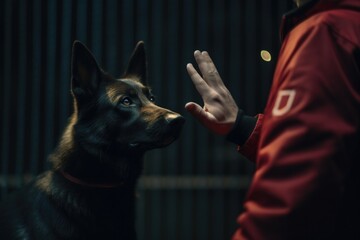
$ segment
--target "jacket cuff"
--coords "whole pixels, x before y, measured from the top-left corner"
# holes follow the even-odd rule
[[[256,117],[249,116],[244,114],[243,110],[239,109],[236,120],[232,129],[228,134],[226,137],[227,140],[241,146],[241,145],[245,144],[245,143],[250,136],[254,129],[256,125],[257,119]]]

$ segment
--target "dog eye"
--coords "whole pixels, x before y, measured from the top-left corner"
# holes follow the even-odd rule
[[[154,96],[150,96],[149,99],[151,102],[155,102],[155,100],[156,100]]]
[[[125,105],[126,106],[130,106],[132,104],[132,100],[128,97],[125,97],[121,99],[121,104]]]

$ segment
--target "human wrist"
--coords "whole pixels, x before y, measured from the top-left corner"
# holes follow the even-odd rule
[[[226,135],[226,139],[229,141],[234,143],[238,145],[243,145],[250,136],[252,132],[256,125],[257,118],[255,117],[249,116],[245,114],[243,110],[239,109],[237,115],[236,120],[232,128],[228,134]]]

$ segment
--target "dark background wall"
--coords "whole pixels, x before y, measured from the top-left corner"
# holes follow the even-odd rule
[[[137,225],[140,239],[215,239],[229,239],[236,227],[236,216],[242,211],[242,204],[254,166],[236,152],[234,145],[228,143],[221,137],[210,134],[184,111],[183,105],[189,100],[202,103],[185,71],[186,63],[193,62],[194,49],[206,50],[211,54],[223,79],[241,108],[252,115],[262,111],[265,105],[280,44],[278,31],[282,14],[294,7],[291,0],[139,0],[88,0],[47,0],[2,0],[0,4],[0,198],[20,187],[34,176],[48,168],[47,156],[54,148],[72,110],[70,91],[70,71],[71,49],[74,40],[80,40],[90,48],[103,68],[115,76],[120,76],[137,41],[144,39],[148,55],[150,82],[159,104],[183,114],[187,119],[181,139],[167,148],[150,152],[146,157],[144,174],[139,183]],[[262,49],[270,51],[274,61],[266,62],[259,57]]]

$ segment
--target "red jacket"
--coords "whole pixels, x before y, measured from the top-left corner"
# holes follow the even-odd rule
[[[256,170],[244,205],[245,210],[238,218],[239,227],[232,239],[267,239],[360,239],[360,198],[356,195],[360,195],[360,28],[360,0],[315,0],[284,16],[281,29],[282,44],[270,94],[264,115],[259,115],[255,129],[247,141],[239,150],[246,156],[256,161]]]

